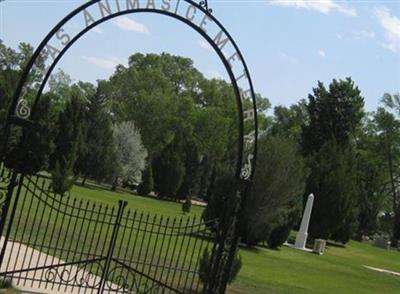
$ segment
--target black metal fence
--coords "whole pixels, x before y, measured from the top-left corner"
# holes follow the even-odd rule
[[[0,278],[11,278],[18,288],[47,293],[190,293],[201,293],[203,286],[199,278],[199,264],[205,248],[212,253],[216,245],[209,229],[218,226],[216,221],[205,223],[199,219],[182,216],[173,218],[147,214],[127,209],[127,202],[119,201],[117,205],[112,206],[60,196],[52,193],[49,180],[40,176],[28,176],[18,175],[13,181],[10,171],[0,166],[0,188],[1,204],[7,203],[7,185],[15,181],[16,185],[8,207],[7,217],[3,217],[3,235],[1,241],[1,259]]]

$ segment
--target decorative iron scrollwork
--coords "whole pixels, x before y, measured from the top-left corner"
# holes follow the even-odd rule
[[[101,279],[86,269],[87,265],[92,264],[96,264],[102,271],[103,269],[101,262],[87,262],[83,267],[76,269],[73,265],[69,268],[57,266],[57,265],[50,267],[46,270],[44,275],[46,282],[51,283],[59,283],[74,287],[98,288],[100,284]]]
[[[24,98],[20,99],[17,105],[16,114],[19,118],[24,119],[30,118],[29,117],[31,113],[31,109],[29,108],[28,103]]]
[[[106,286],[105,290],[110,292],[125,293],[132,293],[145,294],[158,293],[158,290],[161,285],[153,281],[151,281],[144,276],[142,276],[136,272],[124,266],[117,266],[112,269],[108,273]]]
[[[207,0],[202,0],[204,1],[200,1],[199,4],[200,6],[205,8],[209,13],[212,13],[213,11],[210,7],[209,9],[208,2]]]
[[[254,159],[254,155],[253,154],[249,154],[247,160],[247,162],[242,169],[241,174],[241,178],[245,180],[247,180],[251,177],[252,171],[252,160]]]

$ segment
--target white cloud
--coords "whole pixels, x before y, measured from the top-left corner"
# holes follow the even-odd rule
[[[123,17],[118,17],[114,22],[115,25],[119,28],[126,31],[132,31],[145,34],[150,34],[150,33],[147,27],[143,24],[135,21],[125,16],[121,16]]]
[[[279,55],[284,59],[289,61],[293,63],[297,63],[299,62],[298,59],[289,55],[284,52],[279,52]]]
[[[340,40],[344,38],[343,37],[341,34],[337,33],[336,36],[336,38]]]
[[[100,58],[92,56],[81,56],[82,59],[100,68],[105,69],[109,69],[114,70],[117,65],[124,64],[124,62],[120,59],[116,57]]]
[[[320,49],[318,52],[318,55],[322,57],[326,57],[326,54],[324,50]]]
[[[390,10],[386,7],[381,7],[375,9],[374,13],[385,32],[385,37],[386,39],[382,46],[387,49],[393,52],[400,52],[400,18],[394,15],[392,15]]]
[[[368,32],[370,31],[360,30],[362,31],[358,31],[354,32],[354,35],[355,39],[359,40],[362,39],[371,39],[375,38],[375,32],[372,31]]]
[[[276,5],[290,7],[294,7],[298,9],[302,9],[313,10],[327,15],[333,11],[335,11],[345,15],[352,16],[357,16],[357,13],[355,9],[351,9],[346,7],[341,4],[337,3],[337,1],[331,0],[272,0],[268,1],[273,5]]]
[[[204,49],[208,50],[212,50],[213,49],[209,43],[203,39],[202,39],[198,41],[198,43],[200,46],[201,47]]]

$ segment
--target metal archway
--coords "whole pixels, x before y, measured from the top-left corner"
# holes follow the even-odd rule
[[[207,1],[196,2],[189,0],[165,0],[156,3],[151,0],[91,0],[74,10],[56,25],[43,40],[35,51],[22,74],[15,92],[6,123],[5,132],[8,140],[10,126],[17,125],[27,129],[33,124],[30,119],[36,111],[37,105],[47,82],[57,64],[72,45],[76,42],[86,33],[102,23],[119,16],[138,13],[153,13],[167,16],[182,22],[192,28],[204,38],[218,55],[228,74],[232,84],[236,98],[239,120],[239,126],[238,159],[236,171],[236,176],[238,183],[238,189],[234,207],[235,213],[230,216],[230,226],[224,230],[223,236],[215,250],[213,257],[212,275],[215,279],[205,288],[205,293],[224,293],[228,279],[233,257],[237,248],[238,238],[237,217],[250,186],[254,171],[257,147],[257,114],[255,94],[249,71],[242,54],[234,40],[225,28],[212,14],[208,8]],[[3,263],[8,238],[13,225],[13,219],[18,203],[18,196],[21,189],[21,184],[15,193],[14,189],[23,179],[24,175],[19,175],[18,171],[14,171],[8,180],[8,190],[2,210],[0,225],[0,233],[5,236],[0,255],[0,262]],[[24,89],[29,76],[35,69],[35,65],[46,52],[51,56],[51,60],[45,71],[35,98],[31,106],[24,97]],[[79,21],[83,24],[83,28],[77,30],[67,26],[73,21]],[[253,109],[243,111],[243,100],[251,100]],[[252,130],[247,134],[243,133],[245,123]],[[6,150],[7,142],[5,142],[2,153],[2,161]]]

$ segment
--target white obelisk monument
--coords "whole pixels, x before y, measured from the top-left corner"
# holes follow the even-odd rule
[[[310,194],[307,201],[303,216],[301,223],[300,229],[297,234],[294,248],[303,250],[307,248],[305,247],[308,235],[308,229],[311,215],[314,198],[314,194]]]

